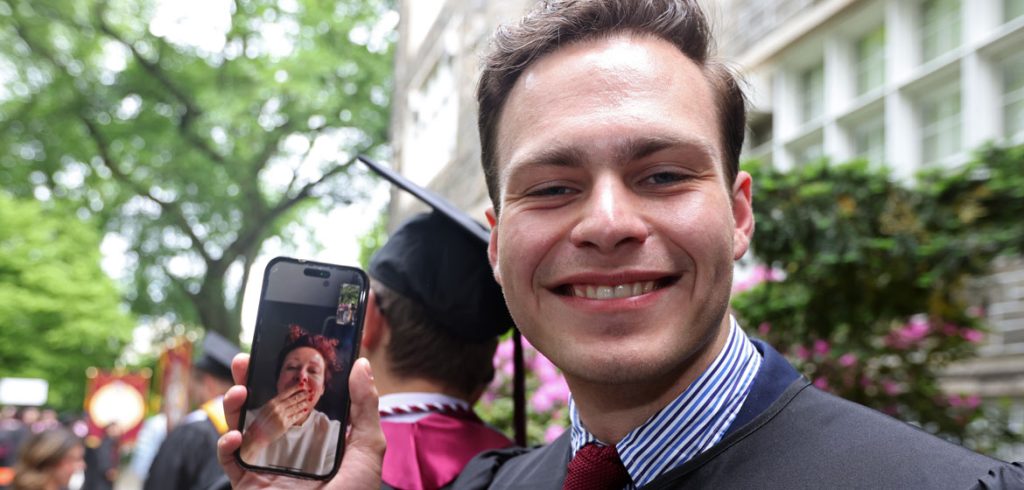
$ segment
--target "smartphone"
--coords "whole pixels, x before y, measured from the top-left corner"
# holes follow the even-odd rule
[[[369,285],[367,274],[357,268],[277,256],[265,268],[246,384],[248,395],[239,420],[243,441],[237,457],[243,466],[252,470],[279,473],[301,478],[325,480],[334,476],[342,459],[350,404],[348,386],[349,372],[358,355]]]

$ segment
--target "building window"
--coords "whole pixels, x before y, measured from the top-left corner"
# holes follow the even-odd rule
[[[807,123],[821,116],[824,111],[824,73],[823,64],[820,63],[804,71],[800,75],[800,92],[798,95],[801,101],[801,122]]]
[[[1017,57],[1004,64],[1003,83],[1003,108],[1005,135],[1008,139],[1015,141],[1024,139],[1024,58]]]
[[[856,41],[857,71],[857,94],[861,95],[882,85],[885,81],[885,29],[883,25],[876,29],[867,33]]]
[[[885,133],[884,116],[880,114],[856,126],[853,130],[854,150],[857,158],[861,158],[867,161],[873,166],[882,166],[885,162]]]
[[[792,158],[795,165],[799,166],[814,162],[824,157],[823,145],[820,138],[813,138],[807,141],[803,141],[789,145]]]
[[[959,0],[924,0],[921,4],[921,32],[922,62],[928,62],[958,47],[961,41],[961,31],[960,4]]]
[[[960,88],[958,84],[953,84],[935,91],[927,98],[921,101],[922,147],[922,157],[925,165],[932,165],[959,152],[961,148],[961,124],[960,120],[961,106]]]
[[[1008,22],[1024,15],[1024,0],[1004,0],[1003,8],[1004,16],[1004,21]]]

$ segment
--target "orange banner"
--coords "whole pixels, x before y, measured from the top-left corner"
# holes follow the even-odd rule
[[[168,431],[172,428],[190,411],[189,396],[189,388],[191,376],[192,356],[192,343],[186,338],[182,336],[175,339],[167,349],[161,354],[158,365],[158,374],[161,403],[161,412],[166,415],[168,423]]]
[[[120,440],[121,444],[132,444],[139,430],[146,411],[146,399],[151,374],[148,369],[141,372],[127,372],[120,370],[108,371],[91,368],[87,371],[88,385],[84,407],[87,415],[88,429],[87,443],[92,437],[96,440],[101,437],[105,428],[113,423],[121,436]]]

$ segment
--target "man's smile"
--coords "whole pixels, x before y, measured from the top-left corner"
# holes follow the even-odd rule
[[[626,298],[640,296],[668,286],[678,281],[679,276],[667,276],[659,279],[614,283],[573,283],[561,285],[553,289],[556,294],[594,300],[605,300]]]

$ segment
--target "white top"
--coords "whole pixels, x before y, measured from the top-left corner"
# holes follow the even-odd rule
[[[279,468],[324,476],[330,472],[334,464],[338,439],[342,435],[340,422],[329,418],[321,412],[314,410],[302,425],[290,427],[282,436],[270,444],[252,461],[244,461],[251,465]],[[254,422],[263,408],[247,411],[245,425],[246,430]]]

